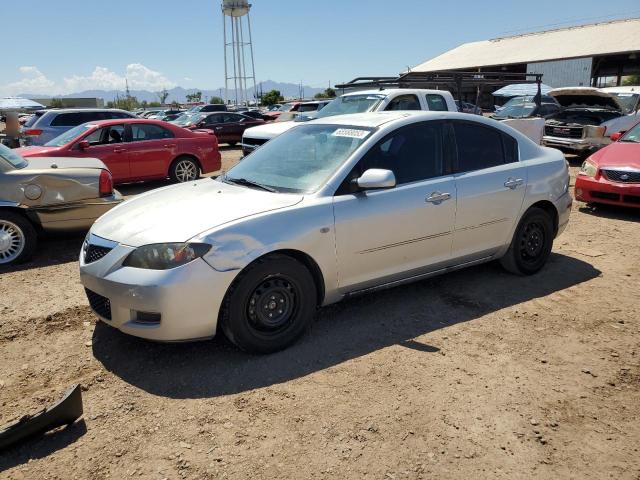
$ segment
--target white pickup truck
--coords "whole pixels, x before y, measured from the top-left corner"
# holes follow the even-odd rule
[[[242,139],[242,148],[245,156],[268,141],[302,122],[313,119],[346,114],[380,111],[415,110],[432,111],[446,111],[457,112],[458,110],[453,97],[449,91],[422,89],[393,88],[359,91],[348,93],[336,98],[318,112],[313,112],[309,115],[299,117],[292,121],[270,123],[245,130]]]

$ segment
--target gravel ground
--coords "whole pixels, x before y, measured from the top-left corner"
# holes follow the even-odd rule
[[[322,310],[310,333],[291,349],[269,356],[251,356],[237,351],[222,338],[194,344],[156,344],[126,336],[94,320],[78,280],[76,261],[82,238],[46,240],[32,263],[0,272],[0,424],[35,411],[57,399],[71,383],[83,384],[85,418],[72,426],[0,454],[0,478],[117,479],[131,477],[148,479],[279,478],[485,478],[498,479],[539,478],[640,479],[640,309],[638,291],[640,275],[640,212],[604,208],[590,209],[575,203],[569,228],[556,242],[549,264],[537,276],[522,278],[508,275],[493,263],[344,302]],[[223,151],[225,169],[239,158],[238,149]],[[127,196],[159,185],[122,187]]]

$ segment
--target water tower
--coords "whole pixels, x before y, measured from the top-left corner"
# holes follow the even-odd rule
[[[224,45],[225,79],[225,100],[228,104],[229,96],[229,88],[230,80],[234,91],[235,105],[247,104],[251,96],[256,96],[256,86],[250,18],[249,14],[251,6],[247,0],[222,0]],[[253,95],[247,93],[247,87],[252,88]],[[231,60],[231,69],[228,65]]]

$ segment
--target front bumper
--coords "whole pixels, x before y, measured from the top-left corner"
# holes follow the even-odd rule
[[[602,146],[602,142],[595,142],[588,138],[576,139],[550,136],[544,135],[542,141],[543,145],[554,148],[558,148],[578,152],[583,152],[595,150]]]
[[[213,337],[216,332],[219,311],[226,293],[238,271],[219,272],[201,259],[171,270],[148,270],[121,266],[124,260],[135,248],[119,244],[97,261],[85,264],[82,252],[80,258],[80,281],[88,291],[94,311],[101,320],[127,334],[158,341],[184,341]],[[95,298],[103,298],[105,308],[95,308]],[[92,237],[91,244],[100,244],[98,237]]]
[[[576,177],[575,190],[576,199],[583,202],[590,203],[601,203],[605,204],[626,206],[640,208],[640,184],[630,184],[612,182],[599,176],[595,178],[582,175]]]

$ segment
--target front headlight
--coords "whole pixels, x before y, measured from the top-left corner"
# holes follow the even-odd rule
[[[584,161],[579,172],[580,175],[583,175],[591,177],[595,177],[597,173],[598,169],[598,167],[592,163],[587,160],[585,161]]]
[[[164,243],[147,245],[138,248],[129,254],[123,263],[123,266],[133,267],[142,269],[163,270],[172,269],[190,262],[205,255],[210,250],[211,245],[200,243]]]

